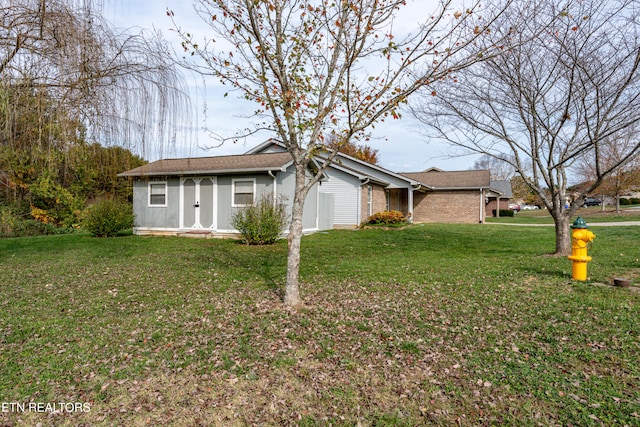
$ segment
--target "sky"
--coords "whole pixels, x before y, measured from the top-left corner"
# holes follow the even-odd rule
[[[246,127],[247,117],[255,108],[253,102],[234,98],[233,92],[227,97],[223,97],[224,90],[220,88],[216,79],[203,82],[202,77],[185,74],[185,80],[192,90],[191,97],[194,106],[198,131],[195,137],[179,136],[175,150],[163,153],[163,157],[196,157],[241,154],[275,135],[263,132],[234,144],[229,142],[218,148],[202,149],[217,144],[202,128],[213,130],[221,136],[229,137]],[[372,138],[366,144],[377,150],[381,166],[396,172],[412,172],[434,167],[449,171],[471,169],[478,156],[451,156],[452,148],[447,145],[429,140],[421,131],[421,124],[406,111],[400,120],[388,120],[383,123],[378,123],[371,133]],[[132,33],[154,29],[160,31],[164,38],[179,49],[177,39],[171,30],[173,25],[166,13],[167,9],[174,11],[176,21],[184,28],[197,36],[207,35],[207,27],[193,10],[193,2],[188,0],[117,0],[112,2],[105,1],[104,17],[116,27],[125,28]],[[437,2],[433,0],[416,0],[408,2],[400,18],[407,27],[416,26],[418,18],[432,12]]]

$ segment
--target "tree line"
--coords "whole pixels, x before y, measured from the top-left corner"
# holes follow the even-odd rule
[[[164,40],[158,33],[145,31],[135,34],[113,27],[100,13],[103,2],[91,0],[0,0],[0,204],[5,222],[30,219],[66,227],[77,224],[79,214],[89,202],[103,197],[130,198],[130,189],[126,182],[118,179],[115,174],[143,163],[140,155],[161,153],[175,143],[177,131],[189,116],[190,106],[180,73],[168,57]]]
[[[103,198],[114,198],[127,201],[131,195],[131,184],[125,180],[117,179],[117,173],[144,164],[144,160],[127,149],[119,146],[106,147],[94,142],[88,142],[80,131],[70,139],[64,128],[73,127],[78,131],[82,129],[73,119],[60,113],[60,107],[45,89],[33,89],[22,86],[1,85],[0,90],[0,198],[0,206],[15,219],[31,219],[61,227],[73,227],[79,224],[81,214],[88,203]]]
[[[88,142],[80,132],[71,140],[65,132],[65,127],[75,126],[78,131],[82,127],[73,123],[73,119],[60,114],[59,105],[41,89],[34,90],[19,86],[1,85],[0,90],[0,179],[0,207],[5,210],[5,223],[9,215],[15,220],[35,220],[56,226],[70,228],[79,224],[81,214],[88,203],[103,198],[114,198],[127,201],[131,195],[131,183],[117,178],[117,174],[124,170],[144,164],[144,160],[127,149],[119,146],[106,147],[94,142]]]

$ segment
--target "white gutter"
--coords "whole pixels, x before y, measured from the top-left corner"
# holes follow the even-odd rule
[[[277,202],[277,183],[275,174],[270,170],[266,173],[273,178],[273,201],[274,207],[276,206]]]
[[[407,200],[408,208],[408,221],[409,223],[413,223],[413,215],[414,195],[414,191],[415,191],[422,187],[418,187],[417,189],[409,189],[408,194],[408,202]]]
[[[208,169],[202,170],[180,170],[158,171],[145,172],[132,174],[125,172],[116,175],[119,177],[130,177],[128,176],[144,178],[142,177],[165,176],[186,176],[209,175],[241,174],[248,174],[260,172],[265,172],[269,173],[273,170],[285,172],[287,167],[293,162],[288,162],[281,167],[275,166],[254,168],[232,169],[226,169],[212,170]]]

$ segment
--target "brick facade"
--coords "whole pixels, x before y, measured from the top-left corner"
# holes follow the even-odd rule
[[[403,189],[389,189],[388,192],[389,203],[388,210],[393,211],[398,211],[402,212],[406,217],[408,213],[408,205],[407,190]]]
[[[370,215],[387,210],[386,209],[386,191],[381,185],[369,184],[361,186],[361,217],[364,222]],[[369,213],[369,188],[371,188],[372,202],[371,209],[371,213]]]
[[[480,194],[478,190],[474,191],[443,191],[423,193],[414,193],[414,222],[431,222],[454,223],[480,223]],[[484,222],[484,215],[481,220]]]
[[[493,214],[493,211],[496,210],[497,202],[496,198],[492,198],[486,205],[485,211],[487,216],[498,216]],[[500,199],[500,209],[504,210],[508,209],[509,204],[509,200],[507,199]]]

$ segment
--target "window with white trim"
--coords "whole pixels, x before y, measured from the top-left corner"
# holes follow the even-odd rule
[[[232,180],[233,192],[233,206],[238,207],[252,205],[254,201],[255,189],[255,180]]]
[[[149,182],[148,190],[149,196],[149,206],[156,207],[167,207],[167,182]]]

